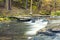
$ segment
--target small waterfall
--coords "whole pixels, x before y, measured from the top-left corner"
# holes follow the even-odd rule
[[[28,35],[36,35],[37,31],[38,31],[43,28],[46,27],[46,26],[48,22],[47,20],[43,19],[35,19],[28,22],[24,22],[31,25],[29,30],[24,34]]]

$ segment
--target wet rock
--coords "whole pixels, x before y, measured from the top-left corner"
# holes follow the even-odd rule
[[[60,35],[55,35],[49,36],[52,34],[46,35],[44,32],[42,35],[42,33],[32,38],[32,40],[60,40]],[[47,34],[48,34],[48,33],[47,32]],[[45,34],[45,35],[44,36],[44,34]]]
[[[40,34],[36,36],[32,39],[35,40],[52,40],[57,36],[51,36],[43,35],[42,37],[42,34]]]
[[[55,33],[43,32],[38,32],[38,34],[43,34],[49,36],[55,36],[56,34]]]
[[[60,33],[60,30],[56,30],[48,29],[49,32],[56,33]]]

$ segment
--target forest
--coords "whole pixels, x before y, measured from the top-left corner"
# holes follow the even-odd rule
[[[30,14],[35,15],[49,15],[56,16],[60,16],[60,0],[0,0],[0,14],[4,16],[8,16],[6,15],[11,16],[24,15],[32,15]]]

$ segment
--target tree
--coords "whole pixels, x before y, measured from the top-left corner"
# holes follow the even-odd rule
[[[3,0],[4,2],[4,8],[5,6],[6,1],[4,0]]]
[[[26,0],[26,11],[28,8],[28,0]]]
[[[6,8],[7,10],[11,10],[11,0],[6,0]]]
[[[54,0],[54,8],[56,14],[56,0]]]
[[[31,15],[32,13],[32,5],[33,1],[31,0],[30,12]]]
[[[39,1],[38,4],[38,8],[40,11],[40,9],[42,5],[42,0],[37,0]]]

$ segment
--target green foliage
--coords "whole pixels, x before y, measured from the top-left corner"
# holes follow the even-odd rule
[[[32,7],[34,11],[35,10],[38,8],[35,6]]]
[[[57,12],[52,12],[51,15],[54,16],[60,16],[60,11],[55,11]]]
[[[51,16],[55,16],[55,12],[51,12]]]
[[[60,16],[60,11],[56,11],[56,15],[59,16]]]
[[[6,17],[0,17],[0,22],[4,22],[12,20]]]
[[[56,5],[55,2],[53,0],[52,1],[46,0],[43,1],[43,0],[32,0],[33,3],[32,3],[33,6],[32,6],[33,11],[32,12],[33,12],[33,14],[37,12],[37,13],[40,13],[41,15],[50,15],[50,11],[52,16],[55,16],[55,15],[60,16],[60,11],[52,12],[52,10],[54,11],[55,10],[57,9],[58,10],[60,7],[59,4],[60,4],[60,1],[58,1],[56,0]],[[26,0],[13,0],[12,4],[14,7],[16,7],[16,8],[22,8],[22,9],[25,9],[26,8],[30,9],[31,6],[31,0],[28,0],[26,1]],[[0,4],[5,4],[3,3],[3,0],[0,0]],[[57,8],[59,6],[59,8]],[[35,10],[38,10],[38,11]],[[38,9],[38,8],[40,8]],[[31,11],[29,10],[29,11]],[[13,9],[13,8],[12,8]],[[55,9],[56,8],[56,9]],[[40,11],[40,12],[39,12]]]
[[[41,15],[45,15],[46,11],[42,10],[39,12]]]
[[[49,15],[50,13],[49,12],[45,10],[41,10],[39,13],[42,15]]]
[[[3,0],[0,0],[1,3]]]

